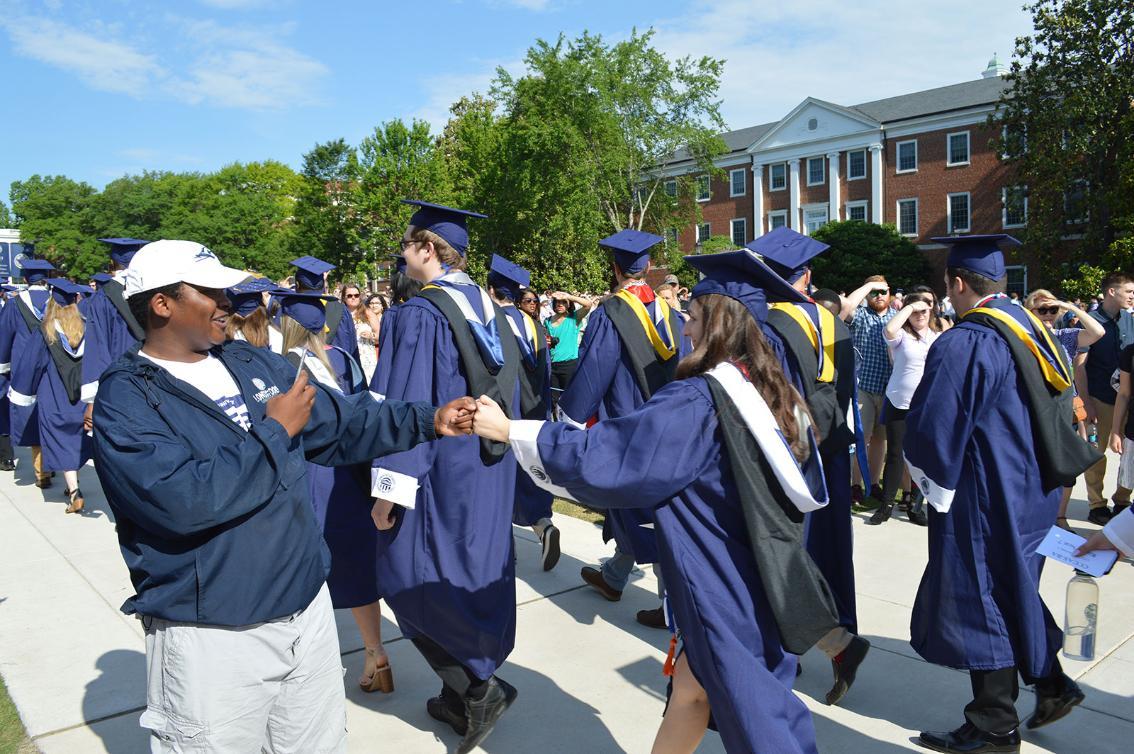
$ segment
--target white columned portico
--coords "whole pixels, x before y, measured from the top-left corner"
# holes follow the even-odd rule
[[[801,231],[800,198],[800,159],[796,158],[788,161],[790,174],[789,179],[789,199],[790,203],[789,218],[789,227],[794,230]]]
[[[828,160],[829,198],[829,207],[828,220],[833,222],[841,220],[840,213],[839,152],[831,152],[826,155]]]
[[[883,224],[883,197],[882,193],[883,179],[882,156],[882,146],[879,142],[869,145],[869,150],[871,154],[871,222],[875,224]]]
[[[763,164],[753,163],[753,211],[754,215],[753,230],[753,239],[758,238],[764,234],[763,184],[764,171],[765,167]]]

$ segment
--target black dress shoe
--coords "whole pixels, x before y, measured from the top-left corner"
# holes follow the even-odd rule
[[[870,643],[862,637],[855,635],[845,650],[836,658],[831,660],[834,673],[834,684],[831,690],[826,694],[826,704],[835,705],[844,697],[854,683],[857,670],[871,647]]]
[[[13,458],[0,458],[0,471],[14,471],[16,467]]]
[[[883,503],[866,522],[867,525],[879,525],[890,519],[893,507],[891,504]]]
[[[587,566],[581,569],[581,576],[584,581],[591,586],[601,594],[609,601],[616,602],[620,600],[623,592],[614,588],[609,586],[603,577],[601,570],[593,567]]]
[[[560,530],[551,523],[545,528],[541,537],[542,553],[542,567],[544,571],[549,571],[553,569],[558,562],[561,554],[560,547]]]
[[[1077,683],[1065,675],[1064,679],[1065,687],[1061,695],[1055,696],[1044,696],[1037,694],[1037,700],[1034,712],[1026,721],[1026,728],[1031,729],[1036,729],[1057,721],[1071,712],[1073,708],[1079,704],[1085,699],[1085,695]]]
[[[658,629],[666,629],[667,627],[663,609],[661,607],[651,610],[642,610],[637,612],[636,617],[637,622],[648,627]]]
[[[459,712],[451,708],[442,696],[438,696],[428,699],[426,705],[428,714],[434,719],[447,724],[459,735],[463,737],[467,731],[467,720],[463,711]]]
[[[1087,519],[1091,523],[1101,526],[1105,526],[1113,516],[1109,508],[1102,506],[1090,510]]]
[[[924,527],[928,525],[928,518],[923,506],[922,508],[915,505],[908,510],[906,515],[907,515],[908,520],[916,525]]]
[[[932,750],[949,754],[981,754],[993,752],[1016,753],[1020,751],[1020,736],[1017,728],[1005,734],[996,734],[984,732],[967,721],[962,727],[950,732],[921,732],[917,741],[919,745]]]
[[[488,686],[482,697],[475,699],[466,697],[465,703],[468,728],[457,749],[457,754],[468,754],[487,738],[502,715],[515,700],[518,694],[517,690],[509,684],[493,676],[488,682]]]

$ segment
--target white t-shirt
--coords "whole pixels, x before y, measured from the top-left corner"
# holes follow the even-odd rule
[[[918,339],[904,329],[899,329],[896,338],[892,341],[883,334],[890,351],[893,362],[893,369],[885,392],[886,396],[896,409],[908,409],[913,395],[923,376],[928,350],[939,334],[928,327]]]
[[[213,400],[226,415],[245,430],[249,430],[251,426],[250,416],[238,386],[231,374],[221,361],[209,353],[204,360],[190,363],[164,360],[153,357],[142,350],[141,355],[170,372],[173,376],[191,385]]]

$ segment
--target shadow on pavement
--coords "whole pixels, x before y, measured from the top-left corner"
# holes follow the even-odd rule
[[[118,649],[107,652],[98,659],[96,667],[100,675],[86,685],[82,704],[84,720],[101,739],[107,752],[138,752],[147,750],[149,737],[147,732],[139,726],[129,726],[125,735],[121,734],[122,726],[105,726],[91,725],[99,720],[126,714],[137,710],[122,710],[112,715],[106,715],[107,698],[121,693],[126,678],[135,688],[144,689],[146,685],[145,655],[139,651]]]

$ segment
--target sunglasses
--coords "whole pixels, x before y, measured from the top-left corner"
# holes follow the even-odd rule
[[[869,296],[872,298],[876,298],[882,296],[889,295],[889,290],[881,290],[883,291],[875,290],[870,292]]]
[[[355,293],[347,293],[346,295],[345,293],[345,298],[352,299],[356,299],[361,297],[361,294]]]
[[[1050,315],[1057,314],[1059,310],[1059,306],[1037,306],[1034,310],[1037,314],[1044,315]]]
[[[521,303],[525,303],[526,304],[531,303],[535,303],[539,300],[538,299],[532,298],[528,297],[530,298],[523,298],[521,299]]]

